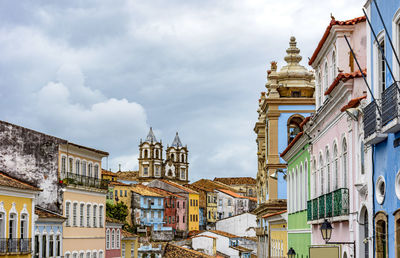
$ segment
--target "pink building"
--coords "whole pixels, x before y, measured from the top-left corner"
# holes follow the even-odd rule
[[[182,232],[182,234],[185,234],[187,230],[187,205],[186,198],[181,197],[176,199],[176,211],[177,215],[176,215],[178,219],[177,218],[176,231],[177,233]]]
[[[106,218],[106,258],[112,258],[121,257],[121,235],[123,223],[117,220],[107,217]]]
[[[309,63],[315,70],[316,86],[315,90],[316,104],[316,112],[304,127],[305,133],[311,137],[311,147],[310,151],[312,168],[311,172],[310,185],[311,196],[308,205],[308,222],[312,227],[312,245],[324,245],[326,241],[322,239],[320,228],[325,219],[329,221],[333,228],[330,242],[351,242],[356,241],[358,255],[369,251],[369,246],[363,243],[364,221],[371,224],[371,215],[365,190],[368,183],[364,161],[365,151],[363,141],[363,130],[361,112],[357,111],[357,106],[362,106],[367,94],[367,88],[353,56],[344,37],[346,35],[354,51],[359,64],[366,75],[366,27],[365,16],[346,21],[337,21],[333,18],[330,23],[312,56]],[[341,257],[355,256],[353,244],[343,244],[340,249]]]

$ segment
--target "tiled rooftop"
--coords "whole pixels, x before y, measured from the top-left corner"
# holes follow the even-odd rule
[[[197,194],[199,193],[193,190],[178,184],[164,179],[158,179],[161,181],[175,187],[180,189],[188,193]]]
[[[200,252],[185,248],[174,244],[168,243],[165,247],[163,257],[168,258],[183,258],[187,257],[200,258],[204,258],[213,257]]]
[[[139,185],[132,185],[130,190],[138,194],[143,196],[160,197],[164,197],[164,196],[154,191],[149,187],[143,185],[137,184]]]
[[[366,99],[367,96],[366,95],[356,98],[351,99],[348,103],[349,104],[344,105],[341,109],[341,113],[342,112],[346,111],[346,109],[353,108],[357,107],[360,103],[360,102],[362,99]]]
[[[35,214],[38,215],[39,218],[49,218],[56,219],[65,220],[66,218],[62,216],[62,215],[46,209],[42,208],[38,206],[35,206]]]
[[[224,189],[232,191],[236,191],[235,189],[223,183],[215,181],[212,181],[208,179],[202,179],[190,184],[197,187],[201,187],[207,189],[209,190],[207,191],[211,191],[219,189]]]
[[[18,179],[12,177],[3,172],[0,172],[0,186],[3,186],[15,188],[25,190],[36,191],[40,191],[42,190],[28,183],[22,181]]]
[[[328,89],[325,91],[324,95],[329,95],[333,90],[339,83],[341,81],[345,82],[348,80],[356,78],[361,78],[362,76],[361,72],[359,71],[355,71],[357,72],[349,73],[339,73]],[[364,68],[363,73],[366,77],[367,73],[367,72]]]
[[[214,182],[215,181],[223,183],[227,185],[256,185],[256,181],[254,178],[250,177],[221,177],[219,178],[218,177],[214,178]]]
[[[239,236],[231,234],[227,232],[216,230],[209,230],[209,232],[211,232],[215,234],[216,234],[230,238],[239,238]]]
[[[148,187],[148,188],[157,193],[164,196],[165,197],[174,196],[172,197],[181,198],[185,198],[179,195],[162,189],[154,187]]]

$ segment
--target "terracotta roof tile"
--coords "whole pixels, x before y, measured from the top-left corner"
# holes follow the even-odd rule
[[[217,189],[217,190],[229,195],[236,198],[244,198],[246,197],[239,194],[229,190],[221,189]]]
[[[157,179],[159,180],[170,185],[180,189],[188,193],[197,194],[199,193],[193,190],[178,184],[164,179]]]
[[[125,179],[130,180],[128,179],[135,180],[137,179],[139,174],[138,171],[119,171],[121,172],[117,172],[116,174],[119,179]]]
[[[66,217],[64,217],[60,214],[54,212],[40,207],[39,206],[35,206],[35,214],[38,215],[39,218],[51,218],[63,220],[66,220]]]
[[[102,169],[102,175],[115,176],[117,176],[117,174],[113,172],[106,170]]]
[[[207,191],[211,191],[219,189],[224,189],[232,191],[236,191],[234,188],[220,182],[214,181],[212,181],[208,179],[202,179],[190,184],[197,187],[201,187],[207,189],[209,190]]]
[[[251,177],[219,177],[221,178],[216,177],[213,181],[221,182],[227,185],[245,185],[243,184],[252,185],[256,185],[256,183],[257,183],[255,179]]]
[[[132,233],[125,230],[121,230],[123,231],[121,232],[124,240],[124,238],[131,238],[138,237],[138,236]]]
[[[25,190],[36,191],[40,191],[42,190],[28,183],[22,181],[18,179],[12,177],[3,172],[0,172],[0,186],[3,186],[15,188]]]
[[[362,75],[360,71],[355,71],[357,72],[349,73],[339,73],[328,89],[325,91],[324,95],[326,95],[330,94],[333,90],[339,83],[341,81],[345,82],[350,79],[362,77]],[[363,73],[366,77],[367,74],[366,69],[365,70],[364,68]]]
[[[185,198],[179,195],[162,189],[154,187],[148,187],[148,189],[166,197],[172,196],[178,198],[182,198],[180,199]]]
[[[283,157],[300,138],[303,134],[303,132],[301,132],[296,135],[296,136],[290,143],[286,148],[280,155],[280,157]]]
[[[232,248],[241,252],[251,252],[254,250],[250,249],[240,246],[232,246],[229,248]]]
[[[230,238],[239,238],[239,236],[231,234],[230,233],[218,230],[210,230],[208,231],[218,235],[224,236]]]
[[[160,197],[164,197],[163,195],[159,194],[154,191],[153,191],[146,186],[142,185],[132,185],[130,189],[134,192],[140,195],[145,196]]]
[[[353,25],[358,23],[363,22],[366,20],[366,17],[364,16],[360,17],[358,17],[350,20],[344,21],[337,21],[334,19],[332,19],[330,23],[326,29],[318,45],[308,63],[310,66],[314,62],[319,52],[323,46],[330,33],[331,28],[336,25]]]
[[[127,187],[131,186],[131,185],[116,181],[113,181],[108,183],[110,184],[108,185],[113,186],[123,186]]]
[[[343,112],[347,109],[356,107],[361,103],[359,102],[363,99],[366,99],[367,96],[366,95],[356,98],[351,99],[348,103],[348,104],[345,105],[341,108],[341,112]]]
[[[262,218],[266,218],[271,217],[277,215],[278,215],[282,214],[288,211],[286,210],[282,210],[284,211],[281,211],[274,213],[267,214],[262,217]]]
[[[168,243],[165,247],[163,255],[163,257],[168,258],[182,258],[187,257],[200,258],[204,258],[213,257],[200,252],[185,248],[174,244]]]

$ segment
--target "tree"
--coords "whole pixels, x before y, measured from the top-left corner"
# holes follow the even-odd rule
[[[128,214],[128,207],[123,202],[119,202],[115,204],[106,203],[106,215],[111,218],[116,219],[124,223]]]

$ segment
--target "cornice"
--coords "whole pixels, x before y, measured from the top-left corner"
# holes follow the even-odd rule
[[[314,105],[315,103],[315,98],[267,98],[265,102],[266,104],[275,105]]]
[[[288,151],[282,158],[286,161],[289,162],[308,142],[309,137],[307,134],[303,134],[300,138]]]

